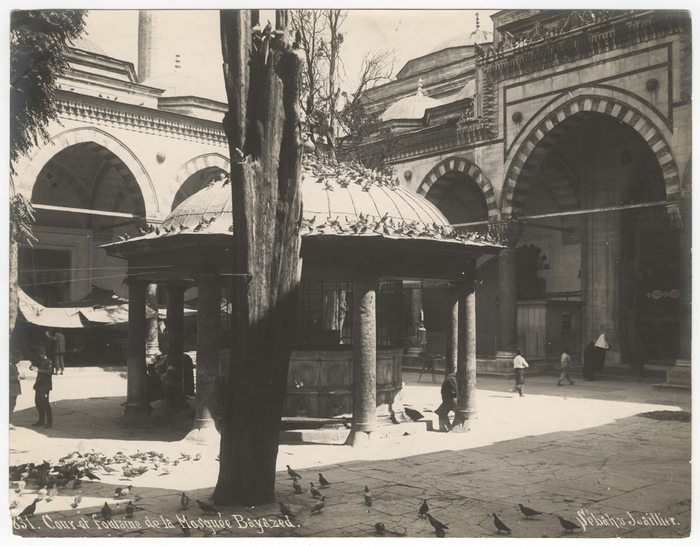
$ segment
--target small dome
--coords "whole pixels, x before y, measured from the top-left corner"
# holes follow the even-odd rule
[[[477,29],[468,33],[460,34],[442,42],[432,50],[434,53],[445,49],[457,47],[470,46],[476,44],[481,44],[493,42],[493,35],[491,32],[479,29]]]
[[[179,97],[190,96],[209,99],[221,102],[226,102],[223,91],[219,92],[215,91],[212,87],[198,79],[193,77],[176,73],[154,76],[143,82],[144,85],[164,90],[163,97]]]
[[[476,80],[471,80],[465,85],[456,97],[454,101],[462,100],[466,98],[472,98],[476,96]]]
[[[427,109],[442,105],[440,101],[423,95],[422,90],[422,79],[420,79],[418,85],[417,93],[413,96],[403,98],[392,105],[379,117],[383,121],[398,119],[422,119]]]
[[[98,46],[93,42],[83,37],[81,37],[71,40],[69,45],[75,49],[106,56],[106,53]]]
[[[476,234],[460,234],[451,228],[449,221],[437,207],[425,198],[370,170],[355,166],[330,167],[307,155],[302,185],[303,205],[303,217],[302,236],[307,237],[326,235],[386,237],[396,239],[409,238],[448,240],[480,244],[486,240]],[[233,229],[232,199],[231,188],[228,177],[222,176],[185,200],[167,217],[158,229],[130,240],[150,239],[182,235],[231,234]]]

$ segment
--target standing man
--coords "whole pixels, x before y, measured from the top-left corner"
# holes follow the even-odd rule
[[[37,353],[38,358],[37,363],[29,368],[37,371],[37,377],[34,385],[35,395],[35,405],[39,415],[39,420],[31,426],[42,426],[45,428],[52,428],[52,412],[49,400],[49,394],[52,389],[52,371],[53,365],[51,360],[46,357],[46,348],[41,345]]]
[[[24,378],[20,373],[17,367],[17,365],[23,357],[19,350],[13,350],[11,354],[10,363],[10,373],[9,380],[10,398],[9,417],[10,423],[9,428],[14,429],[12,422],[12,415],[16,404],[17,396],[21,394],[21,387],[20,380]]]
[[[57,331],[53,337],[48,330],[44,333],[49,339],[53,341],[53,350],[55,371],[56,371],[63,375],[64,367],[64,354],[66,350],[65,347],[65,338],[63,334]]]

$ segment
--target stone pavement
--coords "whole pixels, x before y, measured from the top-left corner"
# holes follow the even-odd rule
[[[147,473],[128,480],[119,472],[97,471],[100,481],[83,483],[78,490],[84,498],[76,510],[69,507],[77,493],[67,485],[52,502],[39,501],[34,517],[12,520],[15,535],[29,537],[182,537],[179,521],[188,523],[192,537],[376,537],[375,523],[382,522],[388,531],[383,536],[435,537],[429,521],[418,517],[419,505],[426,499],[431,515],[449,526],[446,537],[499,537],[492,520],[494,512],[508,525],[514,537],[552,537],[601,538],[614,537],[665,538],[688,537],[691,525],[691,424],[679,421],[650,419],[639,413],[691,410],[690,393],[653,391],[651,381],[577,381],[574,386],[556,387],[556,378],[546,376],[526,377],[525,398],[514,397],[509,380],[479,376],[477,395],[478,417],[467,434],[427,432],[383,439],[364,449],[336,444],[280,444],[276,496],[296,514],[291,519],[281,517],[277,503],[247,508],[216,506],[217,514],[203,514],[194,501],[210,497],[218,475],[217,446],[203,446],[184,441],[185,431],[172,427],[148,430],[124,430],[117,426],[126,387],[124,368],[68,368],[65,375],[54,377],[54,429],[35,429],[31,372],[27,372],[9,438],[9,464],[56,462],[73,451],[110,455],[155,451],[181,463],[168,466],[169,474],[150,465]],[[423,412],[428,420],[437,419],[432,412],[439,403],[439,384],[407,372],[404,402]],[[332,483],[324,489],[325,507],[319,515],[309,513],[317,501],[308,492],[309,481],[316,484],[319,471]],[[36,497],[36,488],[30,483],[21,495],[10,488],[10,502],[17,500],[14,517]],[[296,495],[285,469],[288,463],[302,475],[303,494]],[[565,535],[556,515],[576,523],[583,528]],[[106,501],[114,511],[111,526],[104,522],[99,510]],[[134,486],[126,500],[113,500],[114,488]],[[519,502],[543,514],[526,519],[517,509]],[[125,518],[124,506],[130,499],[137,508],[133,518]],[[186,510],[179,503],[183,490],[193,501]],[[365,486],[369,487],[373,500],[371,508],[362,499]],[[184,461],[182,453],[201,459]]]

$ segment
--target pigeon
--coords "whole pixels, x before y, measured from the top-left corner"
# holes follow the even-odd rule
[[[419,517],[425,518],[429,510],[429,508],[426,500],[424,500],[419,510]]]
[[[368,486],[365,486],[364,493],[364,500],[367,505],[371,507],[372,505],[372,496]]]
[[[279,502],[280,512],[283,516],[288,516],[292,518],[293,514],[289,507],[286,506],[283,502]]]
[[[498,530],[499,535],[502,531],[508,532],[506,533],[511,534],[511,529],[506,526],[498,517],[495,513],[493,514],[492,514],[494,518],[494,524]]]
[[[134,507],[131,500],[129,502],[125,508],[125,511],[128,518],[132,517],[134,512]]]
[[[19,501],[14,499],[10,505],[10,510],[16,509],[19,504]]]
[[[55,482],[54,484],[48,491],[48,495],[46,499],[45,498],[46,502],[50,502],[53,501],[57,493],[57,488]]]
[[[294,478],[298,478],[300,479],[303,477],[300,475],[295,471],[288,465],[286,465],[287,467],[287,471],[290,477]]]
[[[112,510],[107,503],[105,501],[104,505],[101,510],[101,513],[105,521],[109,521],[111,520]]]
[[[302,492],[302,488],[295,478],[293,484],[294,491],[295,489],[296,494],[301,494]]]
[[[90,471],[91,470],[87,470],[85,474],[85,476],[91,480],[91,481],[96,479],[101,481],[101,479]]]
[[[202,458],[202,454],[200,453],[198,453],[194,456],[193,461],[198,461]]]
[[[82,499],[82,497],[79,490],[78,495],[75,496],[73,503],[71,503],[71,508],[76,509],[80,503]]]
[[[433,526],[437,533],[438,528],[439,529],[448,529],[448,526],[444,524],[435,518],[433,517],[428,513],[426,513],[431,525]]]
[[[123,488],[120,492],[120,498],[126,498],[130,492],[132,487],[132,485],[127,486],[129,487]]]
[[[121,487],[117,487],[114,492],[114,498],[117,498],[121,496],[122,489]]]
[[[310,491],[313,497],[321,497],[321,493],[315,488],[312,482],[310,482]]]
[[[331,485],[331,483],[326,480],[321,473],[318,474],[319,478],[319,483],[322,488]]]
[[[580,529],[580,526],[575,523],[562,518],[561,516],[557,516],[560,522],[560,523],[565,530],[565,532],[572,531],[576,529]]]
[[[527,507],[522,505],[523,504],[518,504],[518,506],[523,514],[524,515],[528,518],[532,516],[539,515],[543,514],[542,513],[533,509]]]
[[[187,496],[185,492],[182,492],[180,502],[183,509],[187,509],[191,499]]]
[[[312,514],[317,513],[321,513],[322,510],[325,506],[325,496],[322,496],[319,502],[312,508],[311,513]]]
[[[379,522],[374,525],[375,529],[378,534],[383,534],[386,529],[385,525],[383,523]]]
[[[202,511],[206,513],[211,512],[216,513],[217,511],[215,507],[205,501],[196,500],[197,503]]]
[[[82,481],[78,478],[76,478],[73,483],[72,489],[77,489],[82,483]]]
[[[185,460],[185,461],[189,461],[191,458],[192,457],[188,454],[184,453],[181,452],[181,458]]]
[[[48,492],[47,488],[46,487],[42,487],[37,493],[38,496],[40,500],[44,500]]]
[[[113,472],[116,472],[116,470],[108,466],[103,466],[104,470],[109,474]]]
[[[29,505],[23,509],[23,510],[19,515],[19,517],[29,516],[33,515],[36,509],[36,503],[40,500],[39,498],[35,498],[33,502]]]
[[[424,417],[423,414],[418,411],[411,408],[404,408],[404,411],[409,418],[414,421],[418,421]]]
[[[24,490],[26,485],[26,481],[23,480],[25,479],[20,479],[17,483],[17,489],[15,489],[15,492],[21,494],[22,494]]]
[[[187,526],[181,522],[179,522],[179,525],[184,535],[184,536],[189,537],[191,536],[191,533],[188,526]]]

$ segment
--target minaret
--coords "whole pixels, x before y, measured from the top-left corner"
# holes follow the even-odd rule
[[[153,74],[153,66],[156,55],[157,47],[157,41],[155,35],[155,21],[156,15],[155,10],[139,10],[138,50],[138,82],[142,83],[150,78]]]

